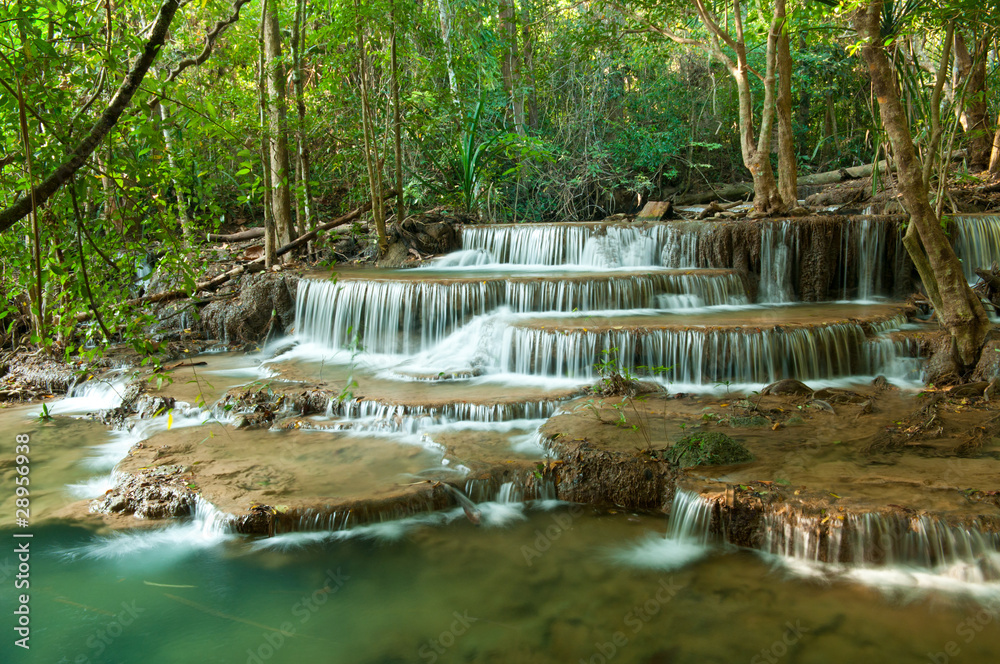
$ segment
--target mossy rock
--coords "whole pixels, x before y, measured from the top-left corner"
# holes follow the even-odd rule
[[[686,436],[673,445],[667,455],[683,468],[704,465],[728,465],[748,462],[753,460],[753,456],[745,446],[723,433],[713,432],[701,432]]]
[[[730,417],[729,422],[731,427],[757,428],[766,426],[770,424],[770,420],[764,416],[758,415],[752,416],[734,416]]]

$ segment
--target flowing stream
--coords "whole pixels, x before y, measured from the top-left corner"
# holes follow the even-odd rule
[[[579,224],[466,228],[462,250],[425,269],[340,272],[336,281],[314,276],[300,282],[293,347],[275,356],[207,356],[208,366],[172,410],[133,418],[125,431],[111,431],[81,415],[119,404],[126,377],[81,385],[48,408],[54,419],[41,422],[37,407],[0,410],[0,428],[31,435],[33,452],[32,662],[522,662],[985,662],[1000,659],[1000,542],[993,536],[919,517],[895,521],[875,515],[852,516],[820,540],[815,522],[775,514],[766,522],[758,552],[733,548],[719,535],[712,501],[678,489],[669,519],[560,503],[549,485],[507,481],[497,487],[468,480],[470,458],[547,460],[538,428],[599,375],[601,362],[680,391],[748,390],[788,376],[822,385],[850,385],[882,374],[901,387],[915,384],[911,347],[888,336],[906,323],[881,280],[885,228],[858,221],[843,237],[845,302],[808,304],[796,302],[797,238],[789,222],[769,224],[762,236],[763,267],[755,285],[732,265],[698,266],[705,224],[688,222],[637,228]],[[430,479],[461,486],[477,510],[478,528],[459,507],[357,525],[348,514],[306,512],[292,530],[256,540],[230,532],[225,506],[200,497],[191,517],[163,526],[97,533],[78,498],[97,498],[114,483],[114,466],[138,443],[168,452],[180,448],[270,505],[304,496],[361,496]],[[345,396],[309,419],[316,430],[244,431],[233,427],[238,415],[211,406],[229,386],[286,381],[344,386]],[[997,225],[962,223],[960,251],[969,266]],[[0,554],[0,576],[8,584],[15,561],[11,552]],[[9,634],[0,645],[3,661],[18,661]],[[14,597],[0,595],[0,613],[12,616]],[[2,497],[3,507],[13,513],[13,496]],[[0,466],[7,487],[15,471]]]

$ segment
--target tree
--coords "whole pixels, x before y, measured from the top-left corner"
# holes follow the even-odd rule
[[[911,236],[906,246],[918,269],[941,324],[952,337],[957,363],[964,368],[974,365],[978,358],[982,344],[991,325],[981,302],[966,282],[961,265],[929,200],[921,162],[916,153],[910,129],[897,86],[895,72],[887,52],[887,45],[896,35],[882,30],[892,22],[883,20],[887,9],[881,0],[864,3],[854,14],[853,23],[861,42],[861,54],[868,67],[883,126],[892,146],[897,169],[897,184],[919,243]]]
[[[291,241],[295,230],[292,220],[291,208],[287,121],[286,72],[282,62],[281,35],[278,14],[278,0],[267,0],[264,29],[265,62],[268,98],[270,144],[271,204],[279,245],[285,245]]]
[[[780,214],[795,206],[797,200],[796,183],[797,168],[791,126],[791,65],[785,0],[775,0],[766,40],[765,73],[763,77],[764,97],[759,127],[756,132],[750,76],[753,72],[749,65],[745,24],[752,16],[740,0],[731,0],[733,33],[723,27],[705,0],[694,0],[696,12],[709,37],[705,39],[693,36],[689,29],[686,36],[647,20],[648,28],[679,44],[697,47],[709,53],[723,63],[736,83],[739,100],[739,129],[742,159],[753,179],[755,212],[762,215]],[[772,137],[776,116],[779,133],[779,174],[783,182],[780,192],[770,160]],[[777,90],[777,76],[782,74],[781,89]]]

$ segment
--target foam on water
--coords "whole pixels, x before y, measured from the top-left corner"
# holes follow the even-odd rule
[[[683,568],[707,556],[711,551],[710,541],[712,517],[714,503],[693,492],[678,488],[675,495],[668,524],[666,537],[647,536],[626,549],[614,552],[613,556],[618,562],[632,566],[668,571]]]
[[[73,385],[69,390],[64,398],[53,402],[47,405],[48,413],[52,415],[62,415],[81,414],[115,408],[121,405],[128,380],[122,375],[106,379],[94,379]],[[34,417],[39,416],[39,411],[30,411],[29,416]]]
[[[202,550],[216,547],[235,537],[229,524],[231,517],[221,512],[199,496],[195,501],[194,515],[180,523],[161,528],[116,532],[110,535],[96,537],[90,542],[81,546],[61,551],[63,555],[70,558],[111,559],[130,562],[138,566],[146,566],[172,562],[178,558],[194,554]]]

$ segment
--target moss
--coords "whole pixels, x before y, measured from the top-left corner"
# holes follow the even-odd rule
[[[674,462],[682,467],[689,467],[703,465],[727,465],[748,462],[753,460],[753,456],[746,447],[725,434],[716,432],[701,432],[685,436],[670,448],[668,456],[672,458]]]
[[[758,415],[752,416],[736,416],[730,417],[729,422],[731,427],[763,427],[770,424],[770,420],[764,416]]]

